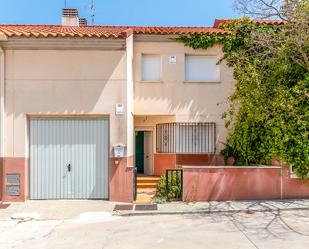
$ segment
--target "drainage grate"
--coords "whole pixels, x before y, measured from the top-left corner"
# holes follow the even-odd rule
[[[9,207],[11,205],[9,204],[1,204],[0,202],[0,209],[5,209]]]
[[[156,211],[157,209],[157,204],[154,204],[150,205],[135,205],[135,211]]]
[[[115,205],[114,210],[115,211],[124,211],[129,210],[127,211],[133,210],[133,205]]]

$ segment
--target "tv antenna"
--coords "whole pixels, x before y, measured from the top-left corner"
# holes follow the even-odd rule
[[[65,0],[64,3],[64,7],[67,8],[67,0]]]
[[[95,22],[95,4],[94,0],[91,0],[90,11],[92,24],[93,26]]]

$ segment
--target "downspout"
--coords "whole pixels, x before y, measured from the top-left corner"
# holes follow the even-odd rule
[[[4,187],[3,184],[4,180],[3,173],[3,167],[2,162],[4,155],[4,76],[4,61],[5,63],[4,56],[4,52],[2,48],[0,43],[0,201],[2,200],[3,196]],[[2,41],[6,41],[7,40],[5,35],[0,32],[0,42]]]
[[[5,92],[5,86],[4,88],[5,82],[5,56],[4,51],[1,46],[1,42],[6,41],[7,41],[7,37],[2,33],[0,31],[0,158],[3,158],[4,156],[4,104],[5,100],[4,99],[5,95],[4,90]]]

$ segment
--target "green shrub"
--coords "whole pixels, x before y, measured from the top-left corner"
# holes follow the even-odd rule
[[[169,184],[168,182],[169,188],[169,192],[167,197],[166,194],[166,175],[164,174],[161,176],[159,181],[156,193],[156,198],[159,199],[164,199],[164,198],[169,201],[181,197],[182,192],[181,185],[181,172],[179,171],[177,171],[172,173],[173,175],[173,177],[169,176]]]

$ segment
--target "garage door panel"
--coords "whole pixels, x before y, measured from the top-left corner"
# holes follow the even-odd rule
[[[38,118],[30,120],[30,199],[108,199],[108,178],[109,180],[108,168],[109,162],[108,158],[109,152],[108,150],[109,144],[108,130],[109,126],[108,119],[81,119],[71,118],[65,119]],[[70,170],[67,166],[70,165]]]

